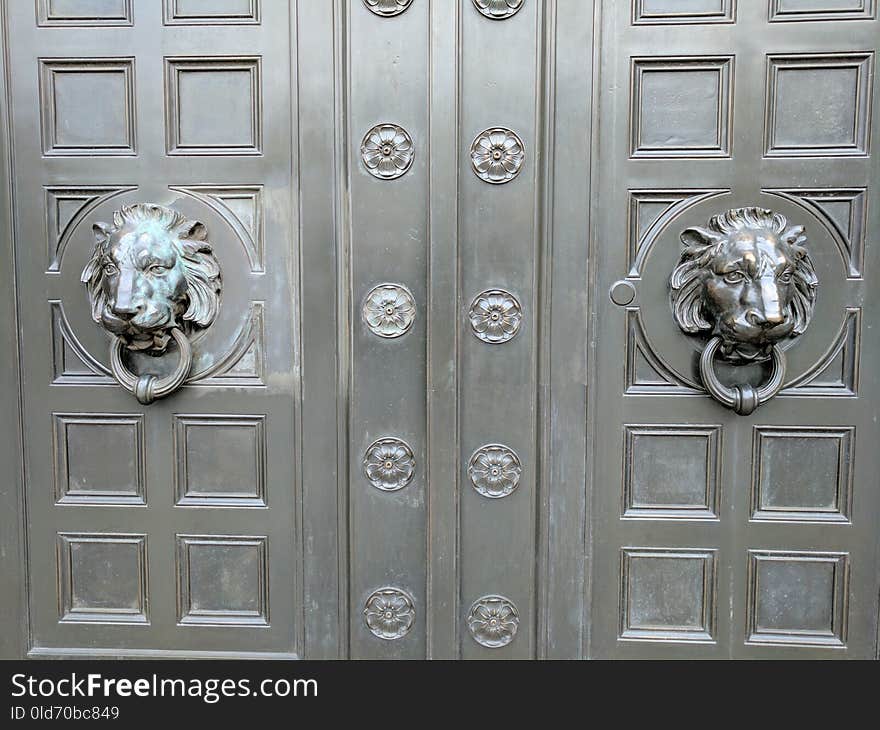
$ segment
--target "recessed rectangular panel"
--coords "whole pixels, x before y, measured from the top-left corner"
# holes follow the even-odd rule
[[[632,157],[728,157],[730,153],[730,100],[733,57],[693,57],[661,58],[633,58],[631,116],[632,145],[631,152]]]
[[[696,427],[671,425],[645,426],[627,425],[625,429],[623,518],[658,519],[717,519],[720,427]]]
[[[735,0],[633,0],[633,23],[638,25],[643,24],[688,24],[729,23],[734,21],[735,13]]]
[[[621,552],[620,595],[620,639],[672,642],[692,641],[705,642],[713,640],[715,620],[715,569],[716,555],[715,550],[651,548],[623,548]]]
[[[178,619],[181,624],[245,625],[251,626],[268,625],[268,593],[265,537],[213,536],[178,535]]]
[[[135,535],[58,533],[56,547],[60,621],[74,623],[148,623],[147,573],[146,564],[146,535]]]
[[[807,646],[844,646],[846,642],[846,630],[848,614],[848,555],[841,553],[763,551],[749,551],[749,577],[747,633],[746,644],[791,644]]]
[[[54,414],[55,430],[54,434],[56,499],[59,504],[117,505],[128,504],[145,504],[143,425],[143,415],[87,414]]]
[[[767,113],[765,128],[765,146],[767,156],[802,157],[866,156],[868,152],[870,133],[871,77],[873,61],[873,53],[769,56],[768,60]]]
[[[135,155],[134,58],[83,58],[79,59],[40,59],[40,93],[43,153],[50,156],[70,156]]]
[[[251,416],[230,416],[210,415],[200,416],[178,415],[175,419],[175,450],[177,503],[181,505],[196,505],[220,507],[265,507],[265,417],[261,415]]]
[[[37,0],[38,26],[117,26],[132,25],[132,0]]]
[[[163,0],[165,23],[169,25],[197,25],[220,24],[227,25],[256,24],[260,22],[260,0]]]
[[[875,0],[770,0],[770,22],[841,20],[862,20],[874,18]]]
[[[848,522],[850,518],[854,429],[831,427],[801,428],[773,428],[757,426],[754,431],[752,497],[752,518],[756,520],[809,521],[825,521]]]
[[[256,57],[207,57],[203,58],[166,58],[166,125],[168,155],[256,155],[261,153],[262,130],[260,60]]]

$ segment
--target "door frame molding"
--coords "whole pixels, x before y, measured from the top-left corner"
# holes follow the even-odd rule
[[[4,590],[0,592],[0,618],[5,626],[14,630],[0,632],[0,659],[18,659],[24,657],[29,645],[29,630],[27,604],[27,548],[23,538],[26,515],[26,506],[24,490],[23,429],[21,401],[20,360],[18,336],[19,312],[14,241],[16,228],[13,203],[13,149],[11,141],[11,102],[9,98],[9,72],[7,6],[0,2],[0,164],[3,172],[0,177],[0,260],[7,262],[0,288],[0,310],[7,314],[0,318],[0,346],[8,355],[6,362],[14,365],[0,370],[0,409],[7,415],[8,437],[0,441],[0,463],[8,465],[0,489],[0,572],[4,577]]]

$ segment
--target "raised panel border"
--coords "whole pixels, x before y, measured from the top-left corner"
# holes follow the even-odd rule
[[[746,633],[745,644],[750,645],[821,647],[845,647],[846,643],[849,608],[849,554],[840,552],[788,551],[781,550],[748,550],[748,561]],[[830,633],[805,631],[795,631],[785,632],[762,630],[757,626],[757,613],[759,596],[758,567],[760,562],[770,560],[783,561],[828,562],[833,563],[834,567],[832,619],[832,629]]]
[[[625,424],[624,429],[624,458],[621,518],[628,520],[718,520],[720,485],[722,427],[718,425],[700,426],[669,424]],[[706,490],[703,505],[653,506],[633,504],[632,483],[633,461],[633,442],[636,435],[704,437],[706,441]]]
[[[262,508],[267,507],[266,492],[266,470],[265,415],[176,414],[173,417],[173,451],[175,464],[174,481],[174,491],[177,506],[194,506],[220,508],[228,507],[243,508],[241,507]],[[195,494],[187,492],[188,472],[187,445],[187,429],[191,426],[215,426],[226,425],[254,428],[256,475],[255,494],[245,494],[232,496],[228,493],[219,493],[213,494],[205,492]]]
[[[99,16],[89,17],[56,15],[51,12],[51,0],[37,0],[36,6],[37,12],[37,26],[42,27],[98,27],[133,26],[133,15],[132,10],[133,0],[122,0],[123,13],[119,16]]]
[[[249,0],[250,11],[245,14],[214,14],[200,15],[184,14],[179,7],[178,0],[163,0],[163,20],[165,25],[259,25],[261,21],[261,0]]]
[[[800,426],[757,426],[753,428],[751,498],[751,520],[765,522],[797,522],[801,523],[822,522],[849,523],[853,488],[853,461],[855,441],[855,428],[835,426],[818,427]],[[762,509],[761,480],[764,439],[768,437],[784,438],[802,436],[813,438],[836,438],[839,442],[839,464],[836,493],[837,497],[837,509],[825,511],[805,509]]]
[[[177,571],[178,581],[177,600],[179,625],[250,626],[269,626],[269,611],[267,557],[267,537],[263,536],[197,535],[179,534],[175,537],[177,541]],[[194,545],[212,545],[254,547],[258,549],[260,578],[259,609],[254,612],[232,611],[193,610],[191,606],[190,561],[190,547]]]
[[[146,480],[145,459],[144,414],[127,414],[53,413],[53,450],[55,462],[55,495],[56,503],[62,505],[122,506],[133,505],[146,506]],[[137,444],[135,455],[135,472],[137,488],[135,492],[72,492],[66,489],[63,483],[64,477],[68,472],[67,429],[72,424],[134,426]]]
[[[769,22],[827,21],[848,20],[870,20],[875,18],[875,0],[855,0],[853,9],[827,9],[823,10],[789,11],[782,10],[782,0],[769,0]]]
[[[262,60],[260,56],[166,56],[164,60],[165,68],[165,90],[166,154],[173,156],[207,155],[214,156],[234,156],[238,155],[257,156],[262,155],[262,74],[261,70]],[[248,71],[251,75],[251,87],[252,91],[251,106],[253,140],[251,144],[232,145],[216,144],[182,144],[180,139],[179,76],[181,71]]]
[[[767,71],[764,130],[764,153],[766,157],[794,158],[811,157],[868,157],[870,149],[870,129],[872,98],[872,87],[874,51],[850,51],[837,53],[767,54]],[[838,68],[857,68],[857,82],[854,137],[853,145],[820,145],[784,146],[777,143],[775,137],[776,115],[776,102],[779,70],[785,68],[817,69]]]
[[[853,280],[861,279],[864,263],[865,238],[867,234],[868,190],[864,186],[850,188],[789,188],[783,189],[765,188],[762,192],[784,198],[804,207],[817,215],[835,242],[847,271],[847,278]],[[823,207],[829,203],[846,203],[851,207],[845,231]]]
[[[640,56],[631,58],[630,101],[630,158],[635,159],[675,159],[730,158],[733,133],[733,116],[731,112],[733,105],[734,70],[735,59],[733,55],[694,55],[690,56]],[[647,148],[641,144],[642,90],[642,77],[646,71],[674,71],[685,73],[692,71],[716,71],[718,75],[718,111],[716,143],[712,146]]]
[[[148,572],[146,547],[147,536],[142,534],[88,533],[58,532],[56,538],[56,558],[59,623],[122,624],[149,624]],[[73,579],[71,561],[71,544],[78,542],[94,542],[112,544],[128,544],[135,545],[137,550],[138,583],[138,609],[130,611],[122,610],[82,610],[73,608]]]
[[[60,273],[64,254],[72,234],[90,212],[105,202],[121,194],[138,189],[136,185],[44,185],[46,210],[48,273]],[[61,226],[58,220],[58,204],[62,201],[78,201],[80,206],[67,223]]]
[[[135,100],[135,57],[99,57],[53,58],[43,57],[38,59],[39,69],[40,105],[42,152],[44,156],[52,157],[87,156],[93,157],[108,156],[137,156],[137,142]],[[125,81],[124,104],[127,137],[126,144],[89,146],[61,145],[55,144],[56,128],[56,106],[54,102],[54,76],[57,71],[72,72],[123,72]]]
[[[736,0],[721,0],[721,10],[698,13],[677,12],[663,13],[650,13],[645,10],[645,0],[632,0],[632,25],[672,25],[695,24],[728,24],[736,22]]]
[[[619,640],[628,641],[647,641],[669,643],[714,643],[716,620],[716,601],[717,551],[713,549],[691,548],[659,548],[621,547],[620,555]],[[653,558],[695,560],[703,560],[702,622],[700,631],[688,627],[676,628],[667,626],[652,628],[634,628],[629,625],[629,609],[631,566],[633,558]]]

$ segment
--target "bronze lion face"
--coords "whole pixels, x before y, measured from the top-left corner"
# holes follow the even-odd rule
[[[721,354],[731,360],[752,360],[768,358],[774,342],[803,333],[812,317],[818,281],[807,250],[805,231],[802,226],[790,226],[784,216],[762,208],[749,207],[734,209],[712,218],[706,228],[696,227],[685,230],[680,237],[685,248],[670,280],[672,305],[675,318],[682,330],[688,333],[704,333],[721,336],[722,341]]]
[[[165,351],[173,329],[179,327],[187,331],[195,327],[207,327],[217,317],[221,282],[219,266],[202,223],[188,220],[174,210],[153,204],[138,204],[124,207],[113,214],[113,224],[97,223],[93,226],[96,242],[92,256],[82,272],[81,280],[86,284],[90,298],[92,319],[125,341],[129,349],[159,354]]]

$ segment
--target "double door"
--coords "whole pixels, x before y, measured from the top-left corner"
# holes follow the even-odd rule
[[[869,333],[879,302],[866,283],[879,263],[870,243],[880,224],[868,192],[874,179],[876,4],[831,0],[581,2],[574,0],[433,0],[237,1],[43,0],[3,5],[10,230],[6,340],[18,363],[4,392],[11,469],[3,536],[13,589],[3,599],[22,628],[3,645],[9,655],[420,658],[874,656],[878,610],[877,348]],[[753,412],[708,394],[699,361],[712,333],[683,331],[669,287],[691,229],[710,231],[712,217],[759,206],[804,229],[815,286],[803,332],[778,342],[788,367],[780,386]],[[109,334],[95,321],[81,276],[96,248],[94,225],[145,203],[178,212],[210,246],[220,268],[216,317],[189,335],[193,362],[180,389],[147,405],[117,382]],[[720,357],[715,366],[723,393],[765,393],[773,377],[772,357],[742,363]],[[127,353],[130,371],[170,376],[178,354],[173,343],[164,354]]]

